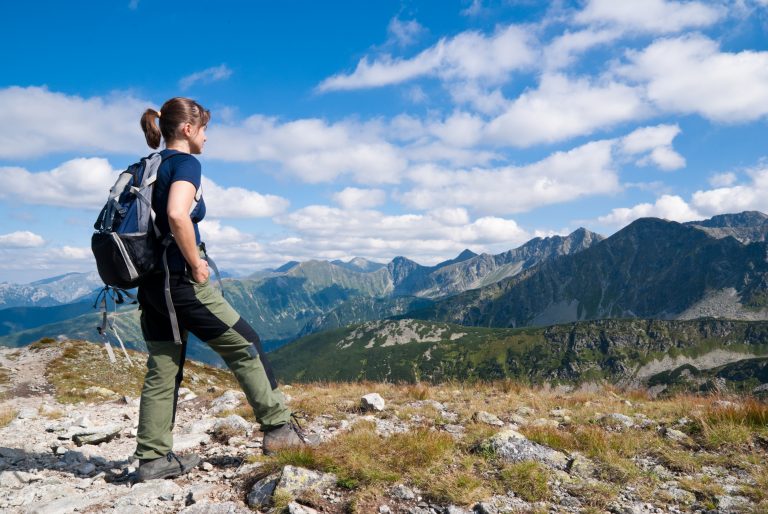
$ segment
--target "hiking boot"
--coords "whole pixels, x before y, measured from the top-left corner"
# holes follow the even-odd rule
[[[187,473],[196,466],[200,461],[200,457],[196,454],[191,454],[183,456],[178,456],[170,451],[165,457],[149,460],[141,460],[138,471],[138,481],[143,482],[150,480],[157,479],[172,478]]]
[[[302,429],[293,415],[291,420],[281,426],[265,431],[262,444],[262,450],[264,454],[269,456],[274,455],[279,450],[292,447],[298,447],[308,444]]]

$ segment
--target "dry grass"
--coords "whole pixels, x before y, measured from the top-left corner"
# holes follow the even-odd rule
[[[18,413],[15,409],[6,408],[2,408],[0,411],[0,428],[4,427],[11,423],[16,417]]]
[[[46,373],[49,382],[54,386],[57,400],[63,403],[76,403],[93,401],[93,395],[84,393],[87,388],[96,386],[106,388],[120,395],[139,396],[146,371],[146,354],[129,350],[133,365],[128,362],[120,352],[116,352],[116,362],[111,364],[103,346],[81,341],[68,341],[62,344],[42,340],[32,344],[35,350],[57,345],[63,349],[62,354],[49,363]],[[191,361],[186,361],[184,375],[184,385],[203,398],[209,398],[217,394],[208,392],[212,387],[215,392],[238,387],[230,372]]]
[[[549,485],[549,472],[538,463],[529,461],[506,465],[499,473],[502,482],[507,488],[526,501],[531,502],[541,501],[547,499],[551,493]]]

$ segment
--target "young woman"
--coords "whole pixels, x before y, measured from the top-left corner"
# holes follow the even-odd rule
[[[170,233],[173,239],[167,249],[168,281],[181,339],[185,341],[189,331],[206,343],[221,356],[236,377],[264,432],[263,451],[269,455],[279,448],[303,444],[303,437],[283,399],[262,351],[258,335],[209,282],[209,273],[197,225],[207,213],[201,193],[201,165],[194,155],[202,153],[206,138],[205,132],[211,113],[195,101],[185,98],[173,98],[165,103],[158,112],[148,108],[140,120],[148,145],[155,150],[164,139],[165,147],[160,153],[163,159],[158,171],[152,201],[156,225],[163,237]],[[176,344],[172,322],[166,300],[166,273],[159,272],[143,281],[138,290],[142,330],[149,353],[141,400],[135,457],[140,460],[138,475],[140,481],[177,476],[194,468],[201,459],[196,455],[176,456],[172,450],[172,430],[185,345]]]

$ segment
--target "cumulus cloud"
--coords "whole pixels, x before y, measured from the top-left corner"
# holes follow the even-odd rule
[[[648,99],[665,111],[687,114],[696,113],[714,121],[729,122],[743,122],[756,120],[768,116],[768,52],[745,50],[737,53],[721,52],[717,43],[701,35],[695,35],[656,41],[641,51],[628,52],[629,63],[617,68],[616,72],[643,85]]]
[[[663,124],[656,126],[639,128],[620,140],[620,151],[628,155],[646,154],[637,161],[638,165],[654,164],[663,170],[668,171],[685,167],[685,159],[672,148],[672,141],[681,132],[678,125]]]
[[[663,195],[653,203],[642,203],[629,208],[621,208],[613,209],[610,214],[597,218],[600,223],[616,226],[623,226],[640,217],[653,216],[681,222],[707,218],[715,215],[753,210],[764,212],[768,212],[768,168],[760,166],[746,172],[750,179],[747,184],[696,191],[688,201],[677,195]],[[723,173],[726,182],[735,179],[735,175],[731,177]]]
[[[290,205],[287,199],[273,195],[263,195],[257,192],[238,187],[221,187],[208,178],[202,177],[202,183],[207,212],[213,216],[225,218],[244,218],[269,217],[284,211]]]
[[[39,235],[29,231],[16,231],[8,234],[0,235],[0,246],[7,248],[34,248],[42,246],[45,244],[45,240]]]
[[[281,123],[275,118],[254,115],[235,125],[218,125],[210,129],[207,153],[210,157],[230,161],[252,162],[263,161],[276,163],[284,169],[308,183],[316,183],[332,181],[341,175],[349,174],[358,182],[368,184],[397,183],[408,162],[400,155],[400,149],[383,139],[378,132],[363,125],[350,122],[342,122],[331,124],[319,119],[305,119]]]
[[[390,19],[387,29],[389,36],[389,43],[402,47],[410,46],[417,41],[419,37],[425,33],[426,29],[415,20],[401,20],[397,17]]]
[[[540,143],[552,143],[576,136],[586,135],[603,128],[644,116],[646,111],[640,92],[635,88],[615,82],[595,83],[585,78],[573,80],[561,74],[548,74],[543,76],[537,89],[525,92],[512,102],[503,114],[492,120],[486,128],[486,136],[491,142],[519,147],[525,147]]]
[[[554,71],[568,66],[574,62],[577,57],[593,47],[611,42],[621,36],[621,31],[614,29],[603,29],[597,30],[589,29],[585,29],[575,32],[567,31],[562,35],[556,37],[543,49],[543,59],[545,69]]]
[[[218,65],[220,66],[211,67],[201,71],[196,72],[182,78],[179,82],[179,86],[182,91],[186,91],[196,83],[200,83],[207,84],[228,79],[232,75],[233,71],[225,64]]]
[[[717,22],[724,13],[720,8],[694,1],[682,2],[667,0],[589,0],[584,9],[575,15],[574,21],[581,24],[600,25],[618,27],[630,31],[654,33],[672,33],[691,28],[700,28],[709,26]]]
[[[32,204],[91,209],[97,208],[106,201],[108,190],[117,178],[117,174],[106,159],[96,158],[80,158],[67,161],[53,170],[40,172],[31,172],[23,168],[15,167],[0,167],[0,180],[4,185],[0,190],[0,198]]]
[[[444,206],[463,206],[470,207],[477,211],[496,215],[523,212],[546,205],[568,201],[584,196],[614,192],[619,189],[618,178],[613,157],[613,140],[592,142],[568,151],[554,153],[541,161],[522,167],[509,166],[494,168],[475,168],[468,170],[450,170],[427,164],[413,167],[408,176],[416,185],[402,196],[403,202],[411,207],[419,209],[432,209]]]
[[[386,192],[380,189],[364,189],[348,187],[343,190],[332,195],[334,199],[343,209],[352,210],[368,209],[382,205],[386,202]]]
[[[725,187],[733,185],[737,180],[737,175],[732,172],[727,172],[723,173],[716,174],[710,177],[709,182],[713,187]]]
[[[461,208],[446,209],[441,208],[421,214],[388,215],[372,209],[356,211],[352,216],[348,210],[322,205],[311,205],[278,218],[278,223],[291,230],[296,236],[274,242],[275,250],[298,257],[347,258],[354,256],[374,256],[379,259],[405,255],[420,262],[433,263],[454,255],[467,247],[480,251],[508,249],[520,245],[531,236],[512,219],[488,216],[471,220],[466,210]]]
[[[529,36],[521,27],[507,26],[489,36],[473,31],[463,32],[451,38],[443,38],[438,43],[409,59],[395,58],[387,54],[377,58],[364,57],[358,63],[355,71],[349,74],[338,74],[324,80],[317,89],[322,92],[337,90],[346,90],[377,87],[402,83],[419,77],[432,76],[452,80],[484,80],[494,82],[502,81],[513,71],[528,67],[534,62],[535,52],[529,40]]]
[[[146,152],[146,143],[138,124],[141,114],[151,103],[128,95],[116,94],[105,97],[86,98],[53,92],[44,87],[12,87],[0,89],[0,110],[3,114],[3,122],[0,128],[0,158],[14,158],[35,157],[61,152],[107,152],[135,154]]]
[[[685,200],[679,196],[675,195],[663,195],[654,203],[642,203],[630,208],[617,208],[612,210],[610,214],[598,218],[598,221],[603,224],[622,227],[637,219],[644,217],[656,217],[674,221],[682,222],[696,220],[702,218],[701,214],[691,208]]]
[[[711,215],[749,210],[756,210],[768,213],[768,168],[763,166],[747,171],[750,182],[746,184],[727,187],[720,187],[710,190],[699,190],[693,194],[691,203],[694,207],[707,215]]]

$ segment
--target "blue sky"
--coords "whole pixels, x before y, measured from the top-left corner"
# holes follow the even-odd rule
[[[549,3],[529,1],[225,2],[128,0],[112,2],[16,2],[3,6],[0,153],[0,280],[20,283],[70,271],[94,270],[89,247],[90,227],[117,172],[149,152],[138,124],[142,111],[177,95],[192,97],[213,111],[205,153],[201,156],[208,215],[200,227],[214,258],[226,270],[245,273],[293,260],[368,258],[384,262],[399,254],[428,265],[454,256],[465,248],[493,254],[518,246],[533,237],[567,233],[581,226],[608,236],[642,215],[685,221],[745,210],[768,210],[768,36],[768,0],[699,1],[643,0],[591,0]]]

